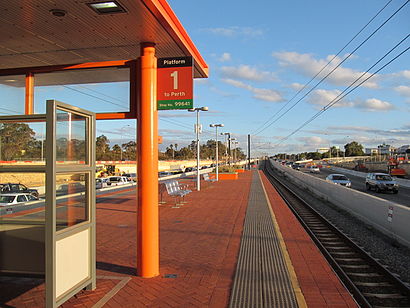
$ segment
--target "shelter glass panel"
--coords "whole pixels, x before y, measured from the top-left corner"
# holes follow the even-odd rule
[[[129,68],[122,68],[112,67],[107,68],[72,70],[67,70],[48,73],[39,73],[34,75],[34,103],[35,113],[45,113],[45,104],[46,100],[52,99],[68,103],[87,110],[97,113],[130,112],[129,103],[130,85],[129,78],[130,72]]]
[[[18,166],[35,165],[45,165],[45,121],[39,121],[33,122],[33,120],[27,121],[5,120],[0,118],[0,165],[14,165]]]
[[[25,110],[25,75],[10,75],[8,76],[0,76],[0,97],[2,98],[1,103],[0,111],[0,115],[7,115],[24,114]]]
[[[56,219],[57,223],[56,226],[57,231],[61,230],[74,225],[89,220],[86,187],[86,173],[68,173],[60,174],[60,173],[56,175]]]
[[[45,188],[45,173],[3,172],[0,175],[0,227],[0,271],[22,273],[44,273],[44,263],[45,254],[44,250],[45,226],[45,202],[44,198]]]
[[[58,164],[65,163],[83,164],[87,163],[86,135],[87,125],[87,119],[86,117],[62,110],[57,110],[56,129],[56,159]]]

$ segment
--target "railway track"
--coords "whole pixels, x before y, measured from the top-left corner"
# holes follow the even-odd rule
[[[392,273],[368,254],[303,200],[282,183],[276,173],[272,168],[269,163],[265,161],[262,166],[262,169],[272,184],[277,190],[322,252],[345,285],[353,295],[355,299],[361,307],[385,308],[400,307],[410,307],[410,289]]]

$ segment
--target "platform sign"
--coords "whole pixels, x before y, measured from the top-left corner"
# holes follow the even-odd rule
[[[175,57],[173,58],[162,58],[158,59],[157,68],[157,109],[160,110],[185,109],[189,109],[193,108],[193,62],[192,57]]]

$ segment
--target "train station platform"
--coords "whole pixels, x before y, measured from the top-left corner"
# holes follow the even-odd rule
[[[238,180],[223,180],[212,183],[203,182],[201,191],[194,191],[185,197],[186,203],[176,207],[173,197],[164,196],[165,203],[160,204],[160,276],[148,279],[137,277],[135,269],[136,259],[136,196],[135,187],[118,193],[108,192],[97,199],[97,289],[93,291],[81,291],[61,307],[313,307],[358,307],[355,302],[336,276],[324,258],[279,195],[260,171],[253,170],[241,173]],[[44,280],[36,278],[0,277],[0,307],[44,307]]]

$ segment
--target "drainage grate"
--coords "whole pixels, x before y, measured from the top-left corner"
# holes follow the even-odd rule
[[[165,273],[164,278],[177,278],[178,275],[176,274],[166,274]]]

